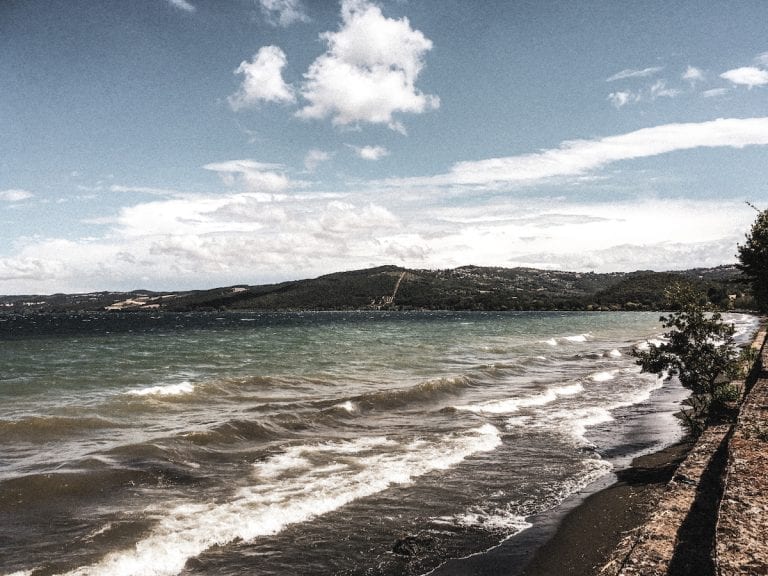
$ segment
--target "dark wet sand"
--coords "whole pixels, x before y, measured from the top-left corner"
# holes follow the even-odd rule
[[[649,517],[665,486],[690,448],[690,443],[682,442],[655,453],[635,458],[631,467],[601,479],[581,493],[573,495],[554,511],[547,512],[533,519],[534,527],[525,531],[490,551],[468,558],[450,561],[434,572],[436,576],[592,576],[605,563],[616,545],[628,531],[640,525]]]

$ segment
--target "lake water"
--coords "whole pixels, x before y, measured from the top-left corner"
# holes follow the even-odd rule
[[[0,316],[0,574],[145,575],[424,574],[446,560],[485,550],[531,526],[528,520],[635,456],[678,440],[681,432],[670,415],[685,393],[678,386],[639,372],[629,352],[661,332],[657,313],[371,313],[350,313]],[[731,315],[744,342],[757,326],[753,316]]]

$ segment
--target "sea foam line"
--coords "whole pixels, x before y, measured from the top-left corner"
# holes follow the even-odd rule
[[[137,396],[175,396],[192,393],[194,390],[194,386],[188,381],[183,381],[183,382],[176,384],[159,385],[131,390],[127,392],[127,394]]]
[[[619,374],[620,370],[614,369],[615,370],[603,371],[594,373],[589,376],[590,380],[594,382],[604,382],[613,380]]]
[[[543,343],[553,346],[558,346],[560,342],[583,343],[589,341],[593,336],[589,333],[585,333],[581,334],[559,337],[554,337],[544,340],[538,342]]]
[[[524,398],[514,398],[487,402],[479,404],[456,406],[457,410],[469,411],[479,414],[504,414],[516,412],[522,408],[538,406],[542,406],[553,402],[562,396],[569,396],[577,394],[584,390],[582,383],[575,383],[573,384],[551,388],[540,394]]]
[[[579,407],[566,410],[553,410],[534,418],[529,416],[517,417],[511,417],[506,421],[509,428],[519,427],[555,429],[581,443],[590,444],[586,439],[587,429],[592,426],[613,421],[612,411],[617,409],[642,403],[650,398],[653,391],[663,387],[664,378],[656,378],[650,386],[633,391],[623,398],[617,399],[602,406],[591,406]]]
[[[473,454],[492,450],[501,444],[500,431],[492,425],[487,424],[459,435],[452,435],[437,442],[415,441],[405,446],[405,452],[391,452],[359,457],[352,466],[341,463],[326,471],[315,470],[295,479],[272,484],[261,482],[238,491],[233,499],[223,504],[205,503],[188,503],[170,510],[155,529],[132,549],[109,554],[98,563],[68,572],[68,576],[167,576],[180,573],[188,560],[217,545],[225,545],[238,540],[249,541],[260,536],[275,535],[289,525],[304,522],[337,509],[353,501],[382,491],[393,485],[409,483],[414,479],[430,472],[454,466]]]
[[[481,527],[487,530],[498,532],[502,532],[509,535],[513,535],[533,526],[526,519],[526,517],[500,511],[491,512],[479,511],[470,511],[450,517],[443,517],[433,520],[434,523],[456,525],[466,527]]]

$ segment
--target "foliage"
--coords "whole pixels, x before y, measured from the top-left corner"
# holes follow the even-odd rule
[[[738,401],[741,396],[741,389],[737,386],[729,383],[725,383],[716,387],[712,399],[720,404],[724,404]]]
[[[760,354],[759,350],[751,347],[743,347],[740,352],[738,361],[734,371],[730,375],[732,379],[737,379],[746,380],[754,369],[759,366],[759,362]]]
[[[738,257],[740,262],[737,266],[750,281],[755,302],[759,310],[768,313],[768,210],[764,210],[758,214],[757,218],[753,224],[750,233],[746,235],[746,243],[738,246]]]
[[[665,297],[665,293],[673,284],[680,284],[693,285],[693,279],[685,278],[681,273],[636,272],[629,274],[624,278],[608,288],[597,293],[596,298],[599,303],[604,306],[623,306],[630,302],[634,303],[638,309],[660,309]]]
[[[705,305],[706,297],[687,286],[677,285],[669,290],[670,305],[676,310],[659,319],[666,330],[664,334],[666,341],[660,344],[649,344],[648,349],[633,352],[642,371],[663,375],[668,379],[677,377],[683,386],[693,392],[688,402],[692,413],[688,415],[694,433],[702,421],[717,414],[733,395],[728,378],[738,370],[738,354],[733,341],[734,325],[724,323],[719,313],[708,313]]]

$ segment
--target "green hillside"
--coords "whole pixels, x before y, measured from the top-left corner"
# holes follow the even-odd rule
[[[108,292],[69,295],[0,297],[0,309],[8,312],[110,310],[168,310],[181,312],[203,310],[338,310],[371,309],[519,310],[652,310],[665,308],[664,291],[674,283],[689,283],[701,290],[714,303],[723,307],[749,305],[744,295],[746,288],[737,269],[733,266],[675,272],[583,273],[522,268],[506,268],[469,266],[444,270],[407,269],[395,266],[383,266],[369,269],[334,273],[311,279],[256,286],[240,285],[214,289],[182,292],[133,291],[128,293]]]

